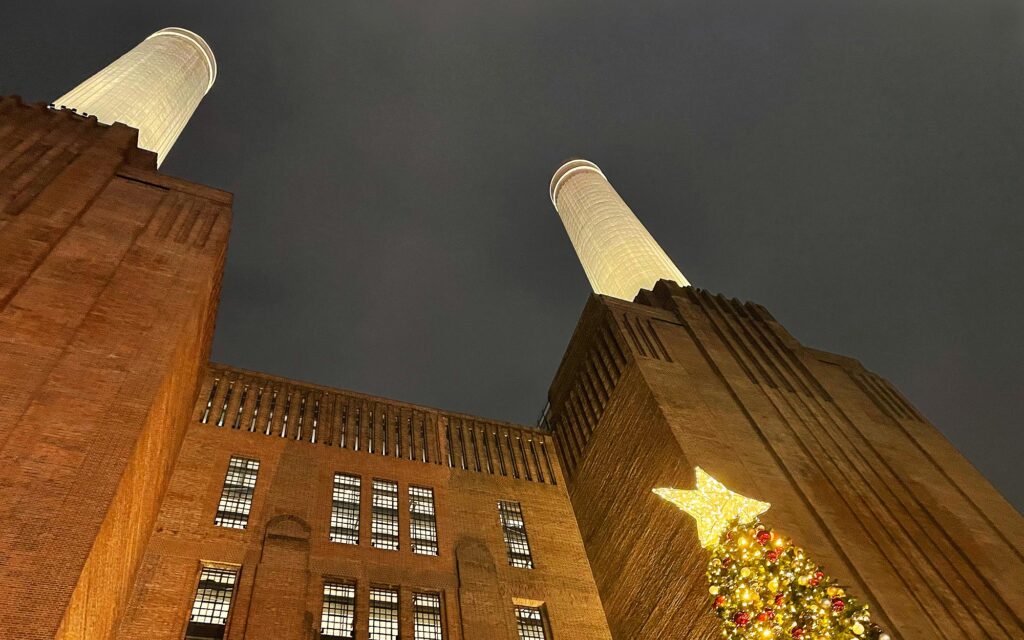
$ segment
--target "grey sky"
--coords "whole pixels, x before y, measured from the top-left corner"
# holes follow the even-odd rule
[[[0,92],[48,102],[161,26],[184,26],[204,35],[218,56],[219,79],[164,165],[164,171],[235,192],[235,220],[214,349],[216,360],[278,374],[503,419],[532,423],[589,290],[547,196],[547,180],[563,158],[577,154],[596,161],[694,285],[763,304],[803,343],[855,357],[896,384],[1020,509],[1023,505],[1021,422],[1024,415],[1024,220],[1024,5],[1014,0],[842,0],[720,0],[641,2],[247,2],[163,2],[9,3],[0,16]]]

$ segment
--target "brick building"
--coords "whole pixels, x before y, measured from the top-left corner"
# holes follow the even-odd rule
[[[424,638],[517,638],[517,623],[523,637],[610,638],[549,435],[543,432],[214,365],[205,372],[182,448],[142,564],[118,638],[149,638],[153,629],[168,629],[167,638],[220,638],[216,615],[231,608],[229,637],[321,638],[380,637]],[[209,583],[204,603],[210,615],[187,615],[198,583]]]
[[[158,174],[153,153],[136,148],[136,130],[7,97],[0,102],[0,246],[3,253],[0,358],[3,432],[0,478],[0,637],[43,638],[391,638],[611,638],[550,435],[544,431],[285,380],[207,363],[230,220],[230,195]]]
[[[605,640],[718,637],[718,622],[708,606],[705,559],[692,522],[650,493],[654,486],[690,487],[697,464],[736,490],[774,504],[768,516],[870,605],[874,619],[895,638],[1024,638],[1024,530],[1022,518],[891,385],[852,359],[803,347],[762,308],[690,288],[592,163],[575,160],[556,172],[551,194],[598,292],[587,304],[549,393],[549,407],[540,427],[530,428],[280,378],[208,362],[230,223],[231,195],[159,173],[155,149],[140,148],[138,130],[116,122],[3,97],[0,113],[0,638],[232,639]],[[203,83],[213,83],[212,51],[192,33],[171,56],[128,56],[117,77],[160,60],[188,59]],[[603,246],[637,259],[635,274],[617,273]]]

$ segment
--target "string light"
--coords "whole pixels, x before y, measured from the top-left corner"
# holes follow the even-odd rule
[[[868,605],[854,599],[799,548],[761,523],[757,517],[769,509],[770,504],[736,494],[698,467],[696,471],[696,487],[693,491],[658,487],[654,492],[696,519],[699,542],[712,553],[708,566],[709,592],[712,596],[712,606],[721,621],[723,636],[729,640],[887,640],[889,636],[869,620]]]
[[[702,546],[708,548],[715,545],[732,520],[748,521],[767,511],[771,507],[769,503],[750,499],[729,490],[720,482],[708,474],[702,469],[696,466],[696,490],[683,490],[668,488],[653,489],[655,493],[692,516],[697,521],[698,537]],[[740,544],[744,546],[750,542],[741,539]]]

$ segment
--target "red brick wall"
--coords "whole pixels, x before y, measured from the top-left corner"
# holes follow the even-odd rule
[[[158,175],[151,155],[135,149],[136,132],[119,124],[108,128],[90,120],[7,99],[0,100],[0,267],[0,638],[109,638],[136,570],[191,408],[197,369],[207,356],[230,219],[230,195]]]
[[[186,438],[118,638],[182,638],[187,624],[197,576],[203,561],[238,565],[242,568],[226,636],[234,640],[307,638],[319,630],[322,586],[325,576],[356,582],[359,638],[366,639],[368,593],[371,585],[397,586],[400,590],[403,637],[412,637],[411,596],[416,589],[442,593],[447,639],[515,640],[514,601],[543,602],[557,640],[610,638],[557,462],[552,461],[557,484],[539,481],[534,461],[527,481],[523,458],[517,457],[518,479],[512,476],[510,457],[505,453],[506,475],[502,476],[494,449],[490,473],[484,459],[478,472],[469,428],[480,434],[500,432],[551,444],[544,434],[524,428],[217,366],[210,371],[201,387]],[[462,470],[460,443],[454,442],[453,468],[449,466],[446,429],[436,429],[441,459],[410,460],[405,446],[394,456],[395,431],[391,431],[388,454],[379,451],[384,432],[378,426],[385,415],[405,426],[408,418],[435,426],[447,422],[462,425],[469,469]],[[247,530],[219,528],[212,523],[230,455],[259,459],[260,468]],[[332,482],[336,472],[355,474],[362,480],[361,540],[358,546],[329,542]],[[399,551],[380,550],[370,546],[371,484],[374,478],[397,481],[399,488]],[[408,486],[432,487],[435,497],[439,542],[438,557],[415,555],[410,550]],[[533,570],[509,567],[496,507],[499,498],[521,501],[535,565]],[[249,432],[255,394],[248,394],[238,429],[233,428],[243,384],[279,391],[270,436],[263,433],[269,406],[265,393],[256,431]],[[311,443],[313,398],[319,399],[318,440]],[[378,425],[374,454],[368,451],[371,409]],[[222,426],[217,426],[230,380],[236,382]],[[355,408],[360,407],[360,449],[353,443]],[[219,380],[207,423],[201,423],[215,378]],[[305,394],[304,435],[298,439],[299,406]],[[348,422],[346,447],[340,441],[343,402]],[[292,397],[286,429],[284,421],[285,397]]]
[[[773,504],[764,520],[799,544],[872,607],[873,618],[897,638],[1024,637],[1024,560],[1024,520],[890,384],[852,360],[802,347],[761,307],[662,282],[635,303],[592,297],[551,388],[549,417],[566,467],[572,501],[614,638],[713,637],[715,626],[703,580],[705,553],[699,548],[692,519],[651,495],[653,486],[693,487],[693,466],[701,466],[735,491]]]

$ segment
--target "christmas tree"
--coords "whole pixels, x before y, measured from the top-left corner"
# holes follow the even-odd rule
[[[770,504],[746,498],[729,490],[697,466],[695,490],[654,489],[655,493],[695,518],[700,542],[711,554],[708,569],[709,588],[714,609],[720,620],[724,637],[730,640],[888,640],[889,636],[870,621],[867,605],[854,599],[799,548],[760,522],[758,516],[770,509]]]

